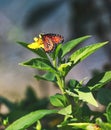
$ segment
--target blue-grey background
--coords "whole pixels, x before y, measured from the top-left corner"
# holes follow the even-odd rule
[[[92,38],[91,38],[81,46],[87,45],[93,43],[108,40],[110,41],[111,33],[110,28],[111,30],[110,23],[111,25],[110,4],[111,4],[110,0],[107,1],[103,0],[97,0],[99,1],[93,0],[89,1],[87,0],[83,0],[81,3],[81,0],[22,0],[0,0],[0,95],[1,95],[15,101],[23,98],[25,89],[26,90],[27,85],[31,85],[39,96],[48,95],[58,92],[57,88],[53,88],[53,84],[49,84],[48,82],[36,81],[33,77],[34,74],[38,72],[33,69],[24,67],[18,65],[18,63],[26,60],[35,56],[34,54],[17,44],[16,45],[16,41],[32,42],[34,37],[43,32],[45,33],[49,32],[50,33],[58,33],[64,36],[65,41],[73,39],[80,36],[88,35],[92,35]],[[102,71],[104,64],[110,64],[110,51],[111,45],[110,44],[106,47],[101,49],[92,55],[72,70],[67,76],[67,80],[71,78],[76,78],[77,80],[81,80],[86,77],[86,82],[91,76],[92,70],[96,69]]]

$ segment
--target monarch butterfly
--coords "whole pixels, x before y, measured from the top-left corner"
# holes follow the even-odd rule
[[[41,37],[44,45],[44,48],[45,52],[49,52],[53,51],[56,45],[63,42],[64,40],[63,36],[62,36],[58,34],[46,33],[48,34],[40,34],[39,37]]]

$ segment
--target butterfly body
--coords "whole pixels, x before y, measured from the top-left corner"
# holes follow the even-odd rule
[[[57,44],[61,43],[65,40],[64,39],[61,35],[57,34],[48,33],[46,34],[41,34],[40,36],[42,39],[44,44],[44,48],[45,52],[52,52]]]

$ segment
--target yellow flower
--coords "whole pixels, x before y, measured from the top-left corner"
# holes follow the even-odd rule
[[[39,38],[35,37],[34,40],[34,42],[28,45],[28,49],[29,48],[33,49],[44,48],[44,44],[42,39],[40,35]]]

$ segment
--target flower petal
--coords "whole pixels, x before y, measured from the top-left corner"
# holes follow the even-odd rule
[[[27,46],[32,49],[44,48],[44,44],[42,38],[39,38],[35,37],[34,40],[35,41]]]

